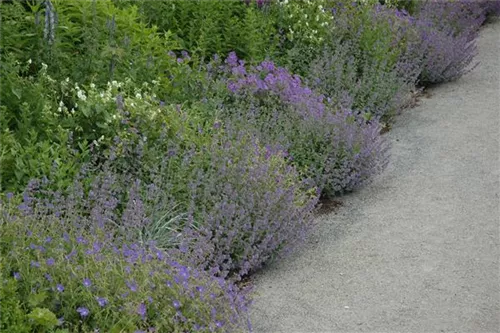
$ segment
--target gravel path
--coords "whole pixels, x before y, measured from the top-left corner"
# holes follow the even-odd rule
[[[499,226],[500,216],[500,151],[500,21],[485,25],[479,41],[479,68],[459,80],[431,89],[432,97],[423,98],[419,107],[407,111],[398,118],[389,136],[393,145],[391,163],[387,171],[368,187],[343,198],[344,205],[337,213],[321,217],[317,230],[303,250],[285,260],[273,264],[256,276],[256,294],[252,317],[254,332],[472,332],[500,332]]]

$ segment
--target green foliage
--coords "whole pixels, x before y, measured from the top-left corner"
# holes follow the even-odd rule
[[[380,0],[380,3],[385,5],[389,7],[394,7],[399,9],[403,9],[407,11],[411,14],[415,14],[424,1],[410,0]]]
[[[33,76],[29,74],[31,69],[32,61],[23,65],[7,56],[0,70],[1,75],[0,82],[2,88],[0,92],[0,99],[3,103],[0,107],[0,163],[2,167],[0,171],[1,189],[9,191],[18,191],[24,187],[31,178],[39,178],[51,174],[54,182],[58,187],[67,187],[79,168],[81,163],[87,159],[88,155],[86,141],[72,142],[71,135],[74,128],[65,123],[65,116],[59,111],[60,107],[58,103],[62,103],[58,85],[47,73],[47,65],[42,66],[41,70]]]
[[[22,62],[33,59],[32,71],[36,71],[45,63],[50,65],[49,74],[58,81],[68,77],[77,82],[84,83],[94,82],[98,84],[117,79],[132,78],[139,81],[150,80],[162,73],[173,61],[164,55],[166,50],[179,48],[169,33],[158,33],[156,27],[148,27],[141,19],[136,6],[129,6],[122,8],[116,7],[111,0],[94,1],[58,0],[47,1],[31,0],[24,6],[17,2],[1,4],[3,13],[2,35],[8,37],[4,38],[2,56],[9,53]],[[48,13],[54,18],[49,30],[45,29]],[[18,36],[24,36],[20,45]]]
[[[256,61],[261,60],[275,52],[277,31],[274,23],[274,19],[268,10],[262,10],[253,5],[248,5],[241,1],[226,1],[222,0],[208,1],[185,1],[181,0],[163,1],[154,1],[143,0],[132,2],[139,6],[140,10],[145,16],[150,24],[156,25],[162,31],[170,31],[177,37],[180,42],[181,47],[194,55],[207,59],[214,54],[226,55],[231,51],[235,51],[246,59]],[[116,1],[124,6],[131,1]]]
[[[279,47],[280,51],[276,58],[277,63],[288,68],[293,72],[302,75],[306,74],[311,61],[318,56],[323,45],[328,41],[328,37],[333,23],[332,16],[329,11],[330,5],[328,0],[311,1],[305,0],[298,1],[288,1],[274,2],[273,13],[276,18],[277,25],[282,35]]]
[[[34,325],[39,327],[39,330],[44,330],[51,329],[58,325],[59,322],[54,313],[47,309],[43,308],[35,307],[27,316],[33,323]]]
[[[25,311],[21,305],[17,290],[18,286],[18,282],[13,277],[4,275],[5,272],[4,267],[6,259],[2,256],[0,259],[0,316],[0,331],[19,333],[27,333],[32,332],[32,326],[28,319]]]

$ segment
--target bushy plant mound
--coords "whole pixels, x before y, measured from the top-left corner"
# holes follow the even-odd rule
[[[467,73],[475,67],[474,58],[477,52],[476,41],[479,26],[484,22],[485,16],[479,2],[465,0],[452,2],[434,1],[427,1],[416,16],[415,25],[420,37],[417,47],[421,50],[423,57],[423,66],[421,76],[421,83],[426,84],[450,81],[458,78]]]
[[[411,34],[410,28],[412,19],[407,12],[383,7],[379,5],[374,7],[357,6],[351,7],[338,3],[332,10],[334,14],[334,26],[329,41],[324,47],[323,51],[311,64],[308,75],[308,81],[311,87],[329,97],[335,104],[354,109],[355,111],[385,122],[390,122],[391,118],[406,105],[410,93],[420,73],[420,59],[411,53],[412,45],[408,39]]]
[[[180,252],[194,260],[194,264],[205,268],[220,276],[238,279],[258,269],[268,260],[287,252],[302,242],[312,226],[312,213],[317,202],[316,188],[306,181],[302,181],[294,168],[288,165],[281,151],[270,147],[263,147],[258,140],[240,132],[229,140],[227,138],[202,152],[209,155],[209,165],[204,169],[197,167],[190,181],[190,199],[192,203],[190,214],[194,220],[194,226],[183,230]]]
[[[114,229],[110,229],[112,223],[121,223],[115,214],[117,202],[101,196],[89,214],[85,211],[67,210],[76,206],[69,198],[48,202],[31,197],[28,191],[19,209],[3,204],[0,226],[1,280],[0,288],[2,296],[0,328],[10,331],[16,327],[16,332],[48,331],[71,332],[93,332],[97,330],[108,332],[209,332],[235,331],[246,327],[245,311],[246,301],[235,286],[209,274],[186,266],[175,260],[171,254],[155,246],[153,242],[146,243],[128,242]],[[134,210],[129,209],[121,216],[127,223],[134,224],[134,219],[141,218],[137,202],[133,202]]]
[[[268,259],[299,243],[309,229],[316,200],[316,188],[301,177],[286,161],[285,154],[278,149],[267,148],[255,136],[244,129],[233,128],[230,122],[225,123],[212,116],[196,117],[196,106],[185,108],[178,105],[168,105],[156,98],[150,86],[128,91],[127,84],[116,83],[121,89],[110,87],[103,96],[91,89],[84,104],[91,109],[100,108],[106,110],[103,100],[119,101],[121,112],[116,115],[118,124],[127,123],[126,130],[118,130],[115,138],[110,143],[107,135],[100,144],[114,147],[108,152],[109,168],[124,175],[126,179],[136,176],[149,186],[148,195],[144,197],[145,215],[152,223],[144,226],[144,233],[141,238],[152,239],[166,247],[182,246],[183,257],[192,259],[196,266],[211,270],[219,276],[239,278],[258,268]],[[201,247],[210,247],[210,251],[199,252]],[[175,215],[168,207],[175,207]],[[121,188],[131,188],[128,184]]]
[[[483,0],[482,3],[485,13],[486,16],[500,16],[500,2],[495,0]]]
[[[255,132],[266,144],[282,146],[289,155],[289,160],[308,178],[312,179],[324,195],[332,195],[355,189],[368,181],[384,167],[387,159],[386,146],[383,138],[379,136],[380,126],[376,120],[369,121],[346,108],[341,108],[328,102],[325,98],[308,88],[298,76],[290,74],[286,69],[276,66],[273,62],[267,61],[247,69],[243,61],[237,59],[236,54],[231,54],[226,61],[227,85],[230,95],[220,111],[220,116]]]

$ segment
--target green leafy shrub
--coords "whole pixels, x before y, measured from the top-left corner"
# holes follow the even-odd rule
[[[2,2],[2,36],[8,36],[3,40],[2,56],[9,53],[14,55],[16,59],[22,62],[33,60],[32,71],[38,71],[44,63],[49,64],[49,74],[59,82],[67,77],[82,84],[87,84],[91,81],[99,85],[114,80],[124,80],[127,76],[140,82],[151,80],[167,69],[172,61],[164,51],[180,48],[168,33],[158,33],[156,27],[149,27],[142,21],[136,6],[117,7],[111,0],[95,1],[60,0],[42,1],[36,0],[23,5],[18,2],[10,3]],[[17,36],[23,36],[23,42],[19,45]]]
[[[0,108],[0,163],[2,167],[0,171],[0,188],[9,191],[19,191],[24,188],[30,179],[51,175],[54,182],[60,188],[67,187],[79,169],[82,162],[87,161],[88,156],[87,143],[83,141],[75,142],[72,138],[72,132],[75,128],[67,124],[66,116],[62,113],[60,88],[57,82],[48,75],[46,64],[34,76],[28,75],[31,63],[22,64],[7,57],[0,71],[1,75],[0,82],[1,86],[0,97],[2,104]]]
[[[333,27],[333,18],[330,9],[329,1],[325,0],[317,1],[286,1],[274,1],[272,8],[277,24],[280,33],[279,54],[273,58],[277,63],[300,75],[306,75],[310,64],[320,53],[323,45],[328,42],[330,31]]]
[[[1,313],[0,320],[0,330],[21,333],[25,332],[27,333],[32,331],[32,326],[29,321],[26,313],[21,306],[19,296],[17,292],[18,284],[16,280],[11,276],[5,276],[3,267],[4,265],[5,258],[1,257],[0,260],[0,313]]]
[[[421,5],[424,1],[410,0],[380,0],[380,3],[389,7],[394,7],[400,9],[402,9],[407,11],[412,15],[416,13],[419,9]]]
[[[247,4],[242,1],[225,1],[221,0],[209,1],[150,1],[145,0],[132,2],[139,5],[141,11],[147,19],[149,23],[158,26],[161,31],[170,31],[179,39],[181,47],[193,54],[208,59],[215,53],[225,55],[231,51],[235,51],[246,59],[258,61],[274,53],[277,44],[276,37],[276,28],[273,17],[266,5],[266,10],[260,9],[255,3]]]

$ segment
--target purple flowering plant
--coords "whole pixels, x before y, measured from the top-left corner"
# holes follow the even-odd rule
[[[459,78],[473,69],[478,64],[473,61],[477,52],[476,41],[478,30],[485,19],[485,12],[480,2],[469,0],[447,1],[428,1],[421,6],[420,10],[416,15],[413,27],[418,33],[418,39],[414,47],[421,53],[423,60],[421,79],[422,84],[429,84],[449,81]]]
[[[216,81],[225,83],[228,96],[217,112],[220,117],[233,127],[242,128],[253,133],[269,150],[278,149],[284,151],[288,162],[297,168],[303,179],[311,179],[323,195],[333,195],[359,188],[384,168],[387,161],[387,146],[383,138],[379,136],[380,126],[376,118],[368,121],[343,105],[336,105],[327,98],[308,87],[299,76],[295,75],[269,61],[265,61],[255,66],[248,66],[232,52],[219,68],[225,75]]]
[[[128,242],[118,233],[111,233],[108,224],[99,224],[99,218],[87,215],[79,209],[65,210],[69,207],[78,208],[69,202],[76,198],[70,196],[62,198],[48,210],[43,199],[32,198],[30,211],[21,211],[16,202],[1,206],[0,234],[1,274],[16,282],[16,297],[26,310],[25,317],[37,308],[44,308],[58,318],[65,318],[58,328],[72,331],[80,329],[109,331],[114,330],[130,331],[154,328],[159,331],[185,330],[190,331],[196,326],[223,332],[246,327],[246,296],[230,283],[200,270],[182,264],[181,258],[156,247],[153,242],[146,244]],[[101,196],[97,200],[101,206],[109,206],[109,199]],[[128,273],[124,273],[127,265],[135,267]],[[178,307],[173,305],[174,300],[180,303]],[[135,292],[129,292],[132,284]],[[48,244],[46,238],[52,237]],[[39,248],[43,243],[43,252]],[[119,297],[126,292],[126,297]],[[210,294],[217,296],[211,299]]]

